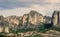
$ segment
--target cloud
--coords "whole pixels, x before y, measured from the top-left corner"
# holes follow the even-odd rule
[[[54,10],[60,10],[60,0],[0,0],[0,15],[8,16],[9,15],[19,15],[17,16],[22,15],[29,12],[31,10],[35,10],[43,14],[43,15],[47,15],[51,16]]]
[[[26,3],[15,0],[0,0],[0,7],[4,9],[9,9],[19,7],[24,7],[28,5]]]
[[[28,8],[16,8],[12,9],[0,10],[0,15],[7,16],[13,15],[20,16],[29,12],[30,9]]]
[[[28,7],[32,4],[38,4],[42,6],[47,6],[50,5],[48,6],[53,5],[57,5],[57,3],[60,7],[59,3],[60,5],[60,0],[0,0],[0,7],[4,9],[8,9],[20,7]]]
[[[29,7],[23,7],[25,8],[21,7],[12,9],[0,10],[1,14],[0,12],[0,15],[7,16],[14,15],[21,16],[21,15],[29,13],[31,10],[34,10],[42,14],[46,14],[44,13],[43,13],[46,9],[42,7],[41,6],[36,4],[33,4]],[[43,10],[44,10],[44,11],[43,12]]]
[[[60,3],[60,0],[46,0],[43,2],[50,3]]]
[[[14,15],[18,16],[22,16],[23,14],[27,14],[28,13],[32,10],[34,10],[44,15],[51,16],[52,16],[53,11],[56,9],[60,10],[59,9],[58,7],[54,7],[50,6],[51,7],[47,6],[49,7],[41,6],[38,4],[33,4],[31,5],[29,6],[31,7],[22,7],[10,9],[4,9],[0,10],[0,15],[7,16]]]

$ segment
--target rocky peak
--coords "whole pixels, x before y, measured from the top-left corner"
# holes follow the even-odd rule
[[[38,12],[33,10],[31,10],[29,14],[33,15],[38,14]]]
[[[37,11],[31,10],[30,13],[39,13]]]
[[[36,11],[32,10],[31,10],[29,14],[33,16],[33,15],[37,14],[36,15],[42,16],[42,14]]]
[[[0,20],[4,19],[4,18],[1,14],[0,16]]]
[[[57,11],[54,11],[53,15],[56,14],[58,14],[60,11],[56,10]]]

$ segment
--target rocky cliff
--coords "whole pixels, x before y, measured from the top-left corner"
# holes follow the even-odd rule
[[[5,22],[4,21],[8,22],[6,24],[8,25],[8,29],[12,29],[15,30],[21,28],[36,28],[40,26],[38,25],[42,25],[42,24],[47,22],[48,23],[52,21],[50,19],[52,18],[46,17],[45,17],[40,13],[36,11],[32,10],[27,14],[22,15],[24,16],[14,16],[16,15],[6,17],[0,16],[0,22],[2,22],[2,24],[0,24],[1,27],[0,30],[2,30],[2,26]],[[5,24],[4,27],[6,26]],[[44,22],[44,20],[45,20],[45,21]]]

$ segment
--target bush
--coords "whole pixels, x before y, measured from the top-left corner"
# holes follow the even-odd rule
[[[44,27],[47,29],[51,28],[53,25],[49,23],[48,24],[44,24]]]
[[[47,24],[43,23],[42,25],[39,25],[39,27],[35,29],[32,28],[28,28],[18,29],[17,32],[22,32],[33,31],[41,32],[45,33],[47,31],[54,28],[50,28],[54,25],[50,24]]]
[[[18,29],[17,32],[25,32],[30,31],[34,31],[36,29],[29,28],[23,29],[25,28],[21,29]]]
[[[35,31],[44,33],[49,30],[50,30],[50,29],[53,25],[49,23],[47,24],[43,23],[43,24],[39,26],[39,28]]]
[[[60,31],[60,27],[56,27],[54,26],[49,29],[52,30]]]

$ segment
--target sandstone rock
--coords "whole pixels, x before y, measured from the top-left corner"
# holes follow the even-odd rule
[[[52,16],[52,21],[53,25],[57,27],[58,26],[60,26],[60,11],[54,11],[54,12]]]

